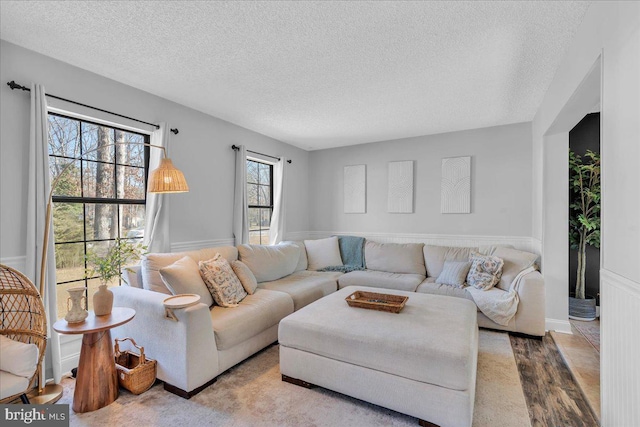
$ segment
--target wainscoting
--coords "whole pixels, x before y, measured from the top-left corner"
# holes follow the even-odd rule
[[[16,257],[8,257],[0,258],[0,263],[6,265],[19,271],[24,272],[26,268],[26,256],[18,256]]]
[[[640,360],[640,283],[628,279],[605,269],[601,269],[600,274],[601,300],[601,381],[602,411],[601,420],[603,426],[640,426],[640,376],[638,370],[638,360]]]
[[[517,236],[493,236],[471,235],[452,235],[430,234],[383,233],[354,232],[334,231],[310,231],[305,234],[312,239],[328,237],[332,235],[351,235],[364,237],[370,240],[383,243],[422,243],[430,245],[449,246],[475,246],[498,245],[510,245],[517,249],[540,254],[540,246],[537,240],[531,237]]]

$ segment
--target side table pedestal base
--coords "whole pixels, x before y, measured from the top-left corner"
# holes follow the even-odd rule
[[[85,333],[83,337],[72,409],[77,413],[81,413],[93,411],[108,405],[118,398],[118,389],[117,372],[114,359],[114,353],[110,330],[91,333]]]

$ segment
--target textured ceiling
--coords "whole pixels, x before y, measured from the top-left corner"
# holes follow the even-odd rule
[[[226,2],[152,1],[110,2],[2,1],[0,5],[0,38],[16,44],[160,96],[305,149],[317,149],[520,122],[532,120],[590,2]]]

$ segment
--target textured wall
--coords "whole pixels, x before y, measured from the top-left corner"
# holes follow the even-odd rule
[[[310,230],[325,231],[456,234],[511,236],[531,236],[531,179],[531,127],[529,122],[511,125],[479,129],[310,152]],[[441,189],[441,158],[471,155],[471,214],[440,214]],[[388,161],[414,160],[415,186],[414,214],[387,213],[387,187]],[[367,209],[365,214],[343,214],[343,166],[353,164],[367,164]]]
[[[197,111],[36,53],[2,41],[0,52],[1,127],[0,132],[0,233],[1,237],[0,254],[2,258],[24,256],[26,229],[25,222],[29,125],[29,94],[21,91],[11,91],[5,83],[11,80],[29,86],[31,82],[43,84],[49,93],[154,123],[165,121],[172,127],[179,127],[179,135],[171,135],[169,153],[177,167],[183,169],[190,186],[190,193],[167,196],[170,204],[170,237],[172,243],[231,238],[234,177],[234,151],[229,147],[233,144],[245,144],[249,149],[275,155],[283,155],[293,160],[288,172],[287,221],[288,232],[308,230],[307,192],[308,153],[302,150]],[[75,111],[114,121],[121,120],[91,110],[77,111],[71,106]],[[145,124],[125,123],[145,128]],[[70,106],[57,103],[62,109]]]

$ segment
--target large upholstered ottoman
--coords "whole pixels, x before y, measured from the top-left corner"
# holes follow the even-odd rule
[[[316,301],[283,319],[279,324],[280,366],[283,380],[305,386],[318,385],[375,404],[417,417],[421,425],[460,426],[472,426],[475,390],[478,342],[477,310],[475,304],[466,299],[366,287],[350,286]],[[345,298],[357,290],[409,296],[404,309],[397,314],[347,306]]]

